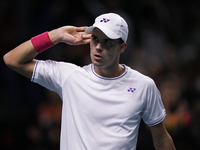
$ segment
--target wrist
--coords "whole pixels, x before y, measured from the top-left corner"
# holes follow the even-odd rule
[[[55,45],[51,40],[49,36],[48,32],[45,32],[32,38],[31,39],[32,44],[35,50],[39,53],[40,53],[46,50]]]
[[[55,45],[60,42],[61,42],[61,35],[60,37],[59,29],[55,29],[53,30],[48,33],[49,35],[49,37],[54,45]]]

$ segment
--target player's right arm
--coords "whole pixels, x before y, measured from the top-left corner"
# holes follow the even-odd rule
[[[36,61],[34,59],[37,54],[38,54],[35,50],[31,42],[31,40],[28,40],[15,48],[6,54],[5,54],[3,58],[6,65],[13,70],[21,74],[30,79],[31,79],[33,71],[35,64]]]
[[[35,49],[31,41],[32,40],[28,40],[7,53],[5,54],[3,58],[5,63],[8,67],[21,74],[30,79],[31,79],[36,61],[34,59],[38,54],[38,53]],[[48,34],[51,40],[54,45],[60,42],[63,42],[70,45],[75,45],[86,44],[90,42],[90,34],[85,34],[84,32],[87,27],[77,27],[69,26],[65,26],[48,32]]]

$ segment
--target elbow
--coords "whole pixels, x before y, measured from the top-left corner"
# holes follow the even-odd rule
[[[4,63],[5,63],[8,67],[10,63],[8,53],[3,56]]]
[[[13,61],[14,62],[12,58],[10,57],[9,53],[8,53],[4,55],[3,58],[4,62],[9,68],[13,69],[15,65],[14,65]]]

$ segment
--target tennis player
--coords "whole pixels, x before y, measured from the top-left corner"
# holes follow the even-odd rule
[[[89,27],[82,27],[66,26],[47,32],[43,33],[28,40],[4,55],[4,60],[8,67],[29,78],[31,81],[39,84],[50,90],[57,92],[62,100],[62,121],[61,126],[60,149],[63,150],[135,150],[137,142],[139,127],[142,119],[149,127],[152,134],[154,145],[156,150],[175,150],[172,138],[168,133],[164,125],[163,120],[165,118],[166,112],[162,102],[160,94],[153,80],[124,64],[119,64],[120,53],[123,53],[127,46],[128,30],[128,26],[125,20],[117,14],[113,13],[106,13],[97,17],[93,25]],[[50,60],[45,61],[33,59],[40,53],[61,42],[71,45],[78,45],[90,43],[90,50],[91,64],[81,67],[71,63],[61,62]]]

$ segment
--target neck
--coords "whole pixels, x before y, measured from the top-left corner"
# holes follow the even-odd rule
[[[109,78],[117,77],[121,75],[125,72],[125,66],[124,66],[120,64],[119,64],[115,66],[112,66],[112,68],[108,68],[107,66],[107,68],[96,66],[94,64],[94,70],[98,75]]]

